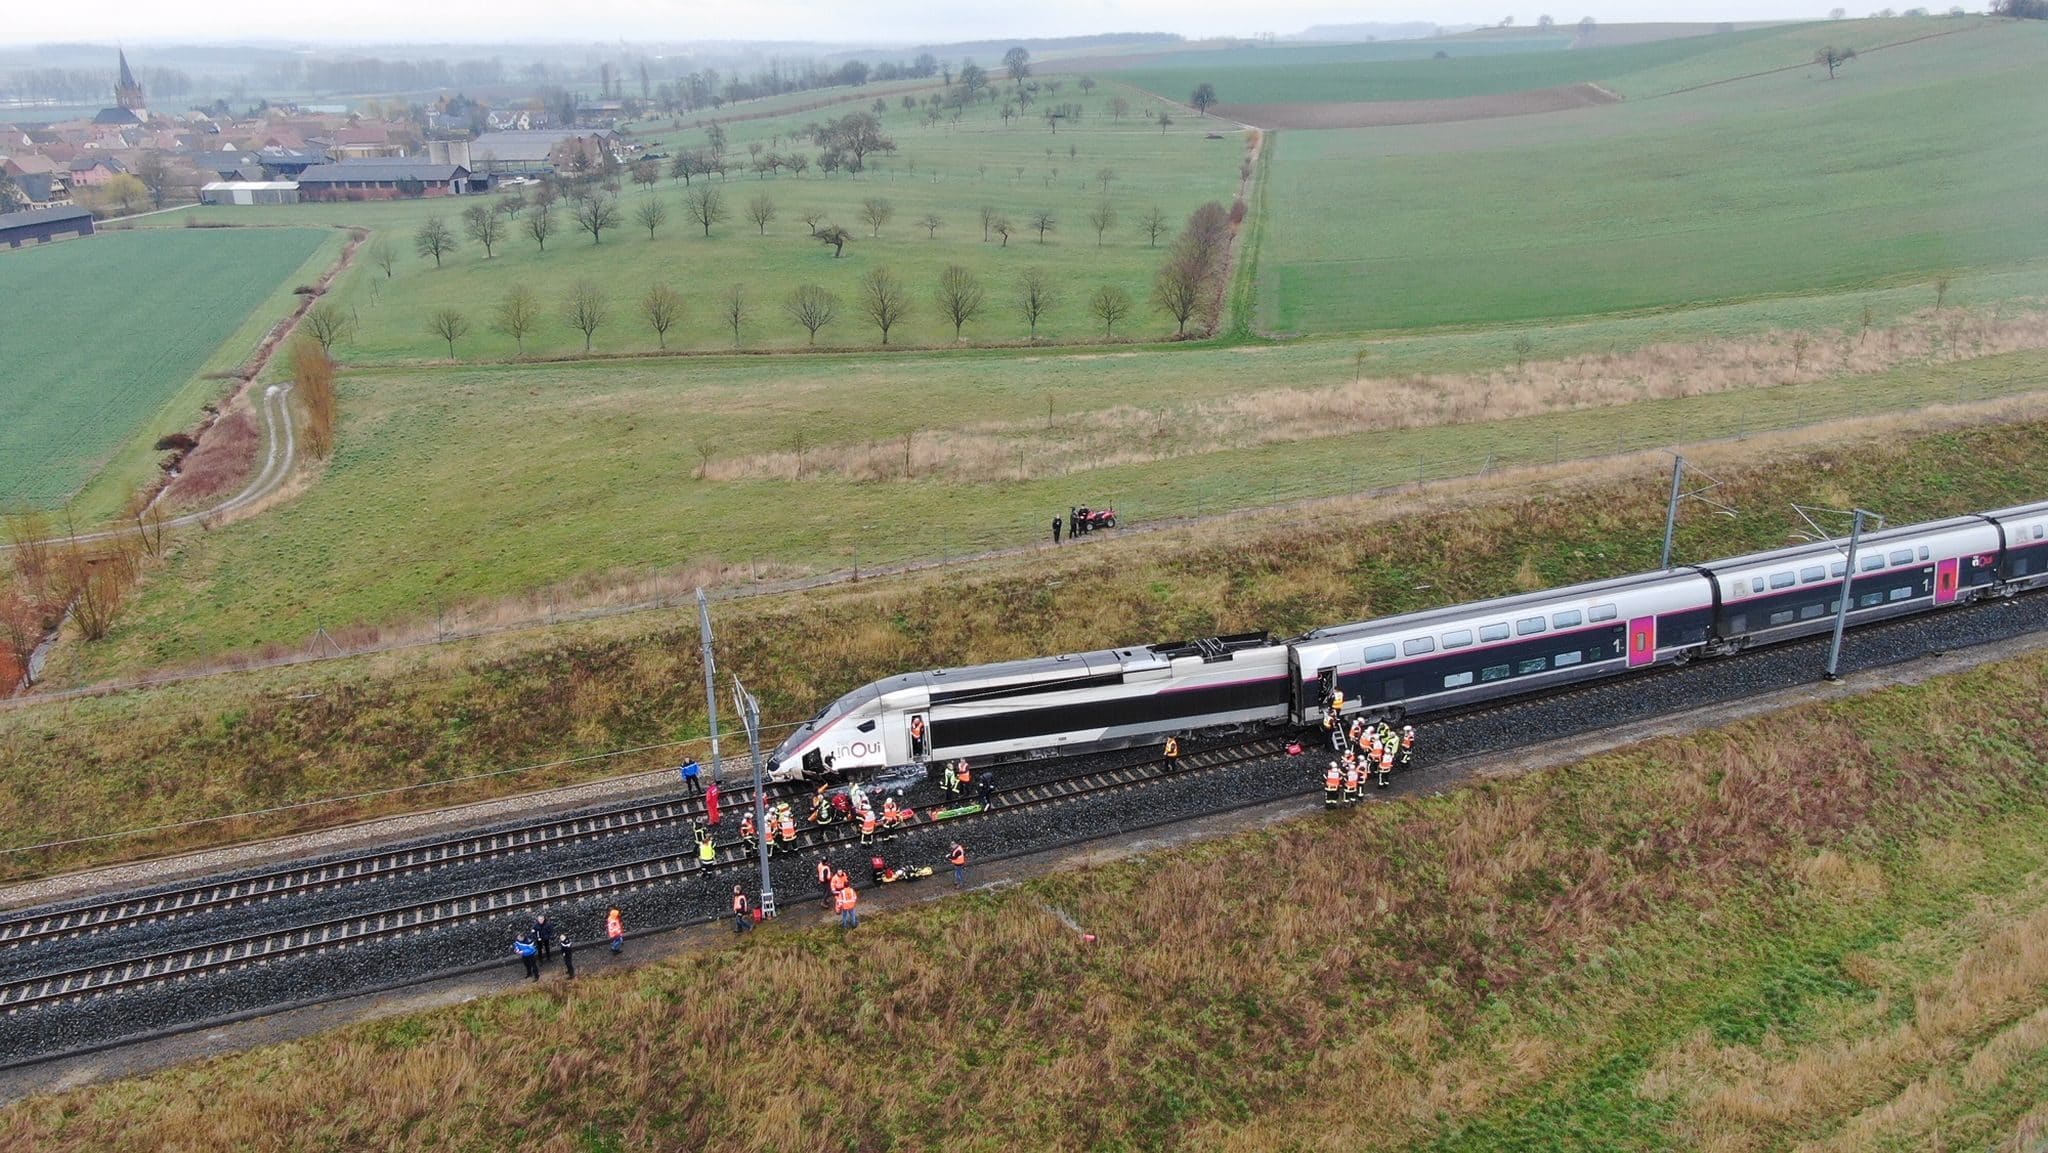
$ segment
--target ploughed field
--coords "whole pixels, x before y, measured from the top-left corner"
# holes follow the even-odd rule
[[[189,427],[223,384],[194,387],[201,370],[226,371],[253,352],[262,328],[286,309],[292,284],[318,279],[316,255],[326,258],[336,233],[314,229],[200,230],[109,231],[78,240],[0,254],[0,345],[0,505],[61,506],[118,459],[123,481],[144,481],[155,458],[148,449],[157,436]],[[80,513],[85,521],[118,508],[127,493],[109,491]],[[264,309],[262,326],[247,324],[259,308]]]

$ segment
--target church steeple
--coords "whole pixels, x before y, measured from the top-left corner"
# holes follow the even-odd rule
[[[145,109],[145,96],[141,85],[136,81],[126,60],[124,50],[117,49],[119,56],[119,76],[114,92],[115,102],[118,107],[139,113]]]

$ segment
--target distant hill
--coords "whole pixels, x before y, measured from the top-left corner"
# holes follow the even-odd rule
[[[1472,29],[1472,24],[1447,27],[1425,22],[1381,23],[1319,24],[1280,38],[1287,41],[1348,42],[1419,39],[1458,33]]]
[[[1084,51],[1090,49],[1182,44],[1186,39],[1180,34],[1135,32],[1047,38],[1032,38],[960,42],[914,46],[909,52],[929,52],[944,57],[982,54],[998,58],[1012,47],[1021,46],[1035,55]]]

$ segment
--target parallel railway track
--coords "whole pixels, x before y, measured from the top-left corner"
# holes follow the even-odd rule
[[[534,881],[481,890],[63,971],[11,978],[0,983],[0,1012],[11,1016],[40,1007],[193,980],[295,957],[309,956],[467,923],[550,902],[614,896],[649,886],[721,874],[752,864],[753,858],[726,845],[714,866],[700,866],[693,852],[664,855]],[[1286,739],[1269,737],[1186,754],[1176,765],[1154,760],[1008,789],[997,812],[1007,813],[1064,803],[1177,778],[1221,771],[1281,754]],[[853,845],[859,832],[844,822],[804,829],[785,852],[809,852]],[[399,858],[422,851],[417,849],[388,855]],[[321,884],[350,884],[341,876]],[[263,899],[245,894],[228,902]],[[911,832],[934,823],[921,819]],[[978,812],[948,819],[959,820],[982,814]]]

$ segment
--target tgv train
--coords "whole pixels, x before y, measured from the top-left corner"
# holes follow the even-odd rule
[[[1256,633],[897,675],[850,692],[800,727],[775,752],[772,771],[777,779],[852,772],[940,759],[1004,759],[1049,751],[1085,751],[1151,742],[1170,734],[1256,725],[1314,725],[1339,690],[1349,714],[1389,720],[1808,636],[1832,629],[1846,570],[1847,541],[1810,543],[1708,563],[1319,629],[1284,642]],[[2048,501],[1864,534],[1858,544],[1848,621],[1852,626],[2048,585]]]

